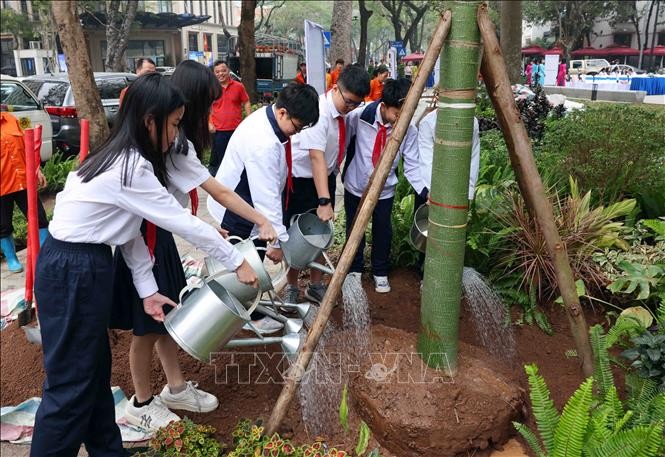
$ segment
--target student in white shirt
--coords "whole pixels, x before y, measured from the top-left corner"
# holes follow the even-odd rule
[[[191,381],[186,381],[178,361],[178,347],[161,322],[157,322],[144,312],[138,294],[132,284],[131,273],[121,253],[116,250],[114,266],[114,304],[110,328],[133,330],[129,359],[135,393],[129,400],[124,412],[127,421],[137,426],[152,430],[165,426],[172,420],[181,419],[168,408],[207,413],[217,408],[219,402],[215,396],[200,389]],[[167,189],[185,207],[191,200],[192,214],[196,214],[198,203],[197,187],[201,186],[221,204],[235,210],[257,224],[260,239],[273,240],[277,235],[267,219],[256,211],[230,189],[216,181],[197,157],[197,152],[210,148],[207,120],[213,101],[220,97],[221,87],[210,69],[195,61],[185,60],[178,65],[170,80],[171,84],[182,90],[187,102],[181,123],[182,133],[166,159]],[[144,221],[141,231],[155,260],[153,270],[160,292],[176,302],[186,282],[179,254],[172,233]],[[153,398],[151,384],[152,358],[155,347],[167,380],[161,394]]]
[[[421,205],[426,203],[431,185],[433,155],[437,117],[437,109],[435,108],[421,118],[418,124],[418,147],[420,159],[420,167],[422,174],[422,179],[426,186],[427,192],[423,195],[416,195],[414,205],[414,213]],[[479,124],[477,118],[474,117],[469,183],[468,190],[468,199],[473,200],[479,171],[480,153],[480,143]],[[418,263],[421,276],[424,262],[424,255],[421,255]]]
[[[282,253],[279,243],[289,239],[283,220],[282,194],[285,189],[292,190],[292,149],[290,137],[317,122],[319,117],[318,96],[314,88],[306,84],[291,83],[281,91],[275,104],[264,107],[254,112],[239,125],[230,140],[226,152],[216,176],[217,180],[234,191],[249,204],[268,218],[277,232],[278,242],[267,250],[266,255],[274,262],[281,262]],[[255,234],[257,230],[254,223],[219,204],[209,197],[207,201],[209,212],[229,234],[247,238]],[[282,325],[267,316],[255,322],[255,326],[266,333],[278,330]],[[287,198],[283,205],[288,208],[290,202]]]
[[[288,226],[292,216],[314,209],[321,220],[326,222],[334,218],[334,203],[337,173],[344,157],[346,142],[345,123],[344,119],[347,113],[359,106],[369,91],[369,75],[361,66],[347,65],[341,73],[337,81],[330,90],[319,96],[319,120],[315,125],[292,137],[293,149],[293,191],[289,193],[289,205],[284,214],[284,224]],[[321,303],[327,287],[322,283],[322,271],[310,269],[310,283],[304,293],[306,298],[317,303]],[[298,278],[300,271],[292,268],[287,273],[287,285],[284,298],[287,302],[296,303],[299,295]]]
[[[112,304],[112,245],[120,249],[132,272],[133,282],[147,314],[160,321],[164,319],[163,304],[175,306],[173,301],[160,294],[152,270],[153,265],[139,229],[142,220],[146,219],[177,234],[217,258],[244,283],[257,285],[257,276],[241,254],[212,227],[193,216],[168,193],[164,186],[168,181],[165,158],[175,139],[184,109],[183,94],[158,73],[140,76],[129,88],[114,131],[104,144],[90,154],[78,170],[69,174],[64,190],[58,194],[48,236],[39,255],[36,271],[35,295],[38,302],[46,377],[41,404],[36,415],[31,451],[33,457],[57,456],[62,457],[76,456],[83,442],[90,455],[124,456],[120,433],[115,421],[115,406],[110,387],[111,357],[107,331]]]
[[[410,87],[410,82],[404,78],[396,80],[389,79],[385,83],[381,100],[359,108],[347,115],[346,131],[350,141],[347,151],[346,165],[342,176],[345,190],[344,196],[347,237],[350,232],[357,209],[385,145],[399,116],[400,110]],[[417,129],[410,125],[399,149],[372,216],[372,248],[371,261],[376,293],[387,293],[391,291],[388,279],[390,264],[389,260],[392,237],[391,216],[396,184],[398,180],[396,170],[401,156],[404,163],[404,173],[417,194],[426,194],[427,190],[421,176],[417,144]],[[350,274],[359,276],[363,269],[363,253],[365,241],[363,236],[350,270]]]

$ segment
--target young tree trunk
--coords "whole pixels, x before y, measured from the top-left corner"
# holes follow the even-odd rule
[[[127,70],[125,58],[125,53],[128,45],[130,29],[136,15],[138,0],[130,0],[127,2],[121,2],[118,0],[105,0],[107,22],[106,27],[107,48],[106,51],[106,71],[123,72]]]
[[[75,100],[78,117],[88,119],[90,123],[90,147],[101,144],[109,134],[109,130],[99,92],[96,87],[83,31],[78,18],[76,1],[56,1],[51,5],[61,43],[65,56],[70,81]]]
[[[344,60],[346,64],[351,64],[351,38],[352,12],[353,2],[344,0],[335,0],[333,5],[331,31],[330,64],[334,66],[335,61],[340,58]]]
[[[437,120],[430,194],[429,223],[423,285],[421,297],[421,327],[418,337],[418,350],[427,365],[453,375],[457,372],[459,319],[468,207],[468,191],[480,44],[476,13],[479,2],[454,1],[449,3],[452,15],[451,32],[444,44],[440,62],[442,79],[439,114]]]
[[[450,11],[446,11],[441,18],[421,65],[422,69],[411,87],[401,109],[400,116],[382,153],[363,196],[351,230],[327,290],[320,305],[319,310],[295,361],[284,376],[285,383],[266,426],[265,433],[269,436],[278,429],[287,412],[294,395],[298,383],[302,380],[327,323],[359,245],[393,164],[395,157],[407,130],[417,106],[428,76],[432,71],[444,40],[450,28]]]
[[[644,37],[644,43],[645,51],[647,47],[648,49],[649,26],[653,12],[656,0],[651,0],[648,14],[646,24],[645,22]],[[646,60],[642,52],[641,57],[641,64],[646,66]],[[655,21],[657,23],[657,17]],[[646,69],[649,70],[648,66]]]
[[[500,1],[500,32],[502,52],[505,58],[508,72],[511,84],[516,84],[520,82],[521,78],[521,60],[522,16],[522,9],[521,0],[505,1]]]
[[[366,9],[366,0],[359,0],[360,26],[360,39],[358,55],[358,62],[361,66],[365,67],[367,63],[367,50],[368,28],[368,22],[373,13],[373,11]]]
[[[238,31],[239,37],[239,50],[240,70],[243,84],[247,92],[252,103],[256,103],[257,99],[256,88],[256,68],[255,53],[256,49],[254,23],[256,4],[256,0],[242,0],[241,7],[241,20]]]
[[[565,246],[561,240],[554,218],[552,205],[546,195],[545,189],[538,172],[532,152],[531,143],[516,106],[499,44],[496,38],[495,28],[488,14],[486,4],[478,10],[478,23],[484,43],[481,71],[494,107],[507,144],[511,162],[521,191],[531,215],[542,229],[548,249],[553,260],[557,281],[564,303],[578,355],[582,363],[583,376],[591,376],[593,371],[592,354],[588,336],[588,327],[579,302],[573,276]]]
[[[652,36],[650,52],[650,60],[649,69],[653,70],[655,67],[656,56],[654,56],[654,49],[657,42],[658,35],[657,32],[658,20],[660,12],[660,6],[661,0],[656,0],[656,9],[654,21],[652,31]]]

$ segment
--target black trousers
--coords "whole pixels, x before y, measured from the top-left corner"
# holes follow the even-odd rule
[[[57,240],[49,236],[45,241],[39,254],[36,271],[35,295],[38,302],[46,377],[43,387],[42,401],[37,411],[30,456],[35,457],[73,457],[78,454],[81,443],[85,444],[90,457],[116,457],[125,455],[119,429],[115,421],[115,405],[110,385],[111,371],[111,354],[107,331],[112,302],[112,255],[110,246],[98,244],[69,243]]]
[[[27,189],[0,196],[0,238],[4,238],[12,235],[13,229],[12,217],[15,203],[27,219],[28,208],[27,199]],[[48,227],[48,223],[45,211],[40,199],[38,197],[38,223],[40,229]]]
[[[210,174],[214,177],[216,175],[225,153],[230,139],[235,130],[230,131],[216,131],[214,135],[209,166],[208,166]]]
[[[371,262],[373,275],[378,276],[387,276],[390,268],[390,252],[392,237],[392,229],[391,218],[394,196],[386,199],[379,199],[372,215],[372,241]],[[361,200],[361,198],[354,195],[345,190],[344,195],[344,199],[346,218],[346,230],[347,238],[349,236],[354,218]],[[363,236],[360,243],[354,259],[350,268],[350,272],[362,272],[364,263],[363,260],[363,253],[365,245],[365,236]]]

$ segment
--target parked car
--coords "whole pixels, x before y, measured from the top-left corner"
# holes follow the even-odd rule
[[[44,109],[42,105],[28,87],[20,81],[13,77],[5,75],[0,75],[0,111],[5,111],[9,112],[17,118],[22,129],[32,128],[38,125],[42,125],[42,143],[40,151],[40,157],[42,162],[47,161],[52,155],[53,150],[52,139],[53,134],[51,121],[49,115]]]
[[[610,66],[610,63],[605,59],[584,59],[582,60],[571,60],[569,66],[569,73],[572,77],[572,75],[584,74],[593,75],[598,74],[601,70]]]
[[[23,82],[36,94],[39,101],[43,103],[45,109],[50,115],[54,134],[53,139],[54,145],[68,155],[78,154],[80,143],[80,126],[71,85],[67,74],[57,74],[53,75],[41,75],[28,77]],[[99,91],[109,127],[113,126],[119,107],[119,96],[121,91],[136,79],[136,75],[129,73],[117,73],[95,72],[94,76],[97,87]]]

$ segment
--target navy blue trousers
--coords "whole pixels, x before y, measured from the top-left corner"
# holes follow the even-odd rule
[[[70,243],[59,241],[49,236],[41,248],[36,269],[35,294],[39,308],[46,377],[43,387],[42,401],[37,412],[31,450],[31,457],[55,456],[60,457],[76,456],[83,442],[91,457],[124,456],[120,432],[115,422],[115,406],[110,386],[111,368],[111,355],[107,331],[112,303],[112,254],[109,246],[98,244]]]
[[[373,275],[378,276],[387,276],[390,268],[390,252],[392,237],[392,229],[391,216],[394,198],[379,199],[372,215],[372,239],[371,262]],[[346,233],[348,238],[361,198],[354,195],[345,190],[344,195],[344,201],[346,217]],[[362,272],[364,263],[363,258],[363,253],[365,245],[365,237],[363,235],[349,272]]]
[[[214,177],[218,170],[224,156],[231,137],[235,130],[230,131],[217,131],[214,133],[213,142],[211,150],[211,154],[208,168],[211,175]]]

